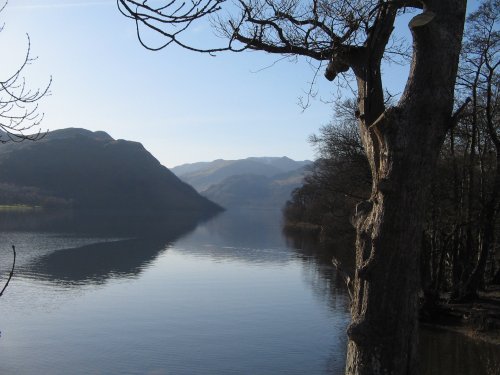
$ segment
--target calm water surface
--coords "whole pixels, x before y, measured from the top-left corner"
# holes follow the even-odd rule
[[[150,221],[119,217],[77,219],[72,217],[34,218],[19,217],[0,220],[3,230],[0,234],[0,270],[5,279],[11,263],[10,244],[15,244],[18,251],[17,272],[6,293],[0,300],[0,374],[337,374],[342,374],[344,366],[346,341],[345,329],[349,321],[348,300],[344,286],[332,267],[309,245],[299,240],[289,241],[282,235],[279,213],[256,211],[240,213],[224,213],[209,221],[199,222],[176,216]],[[427,332],[423,340],[426,374],[469,374],[444,365],[436,373],[440,351],[446,353],[449,363],[459,362],[472,347],[460,339],[460,349],[447,350],[454,341],[441,333]],[[476,365],[474,374],[487,374]]]

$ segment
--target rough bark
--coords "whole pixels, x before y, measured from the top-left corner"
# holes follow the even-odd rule
[[[352,309],[352,322],[348,329],[349,338],[346,371],[347,375],[417,374],[418,301],[419,281],[419,258],[427,193],[437,158],[451,119],[453,103],[453,94],[465,16],[466,0],[425,1],[423,15],[416,16],[410,23],[413,39],[413,56],[410,74],[404,93],[396,106],[384,110],[378,56],[374,53],[352,67],[358,79],[360,129],[364,145],[372,170],[373,184],[371,199],[358,205],[353,220],[357,230],[356,253],[356,268]]]

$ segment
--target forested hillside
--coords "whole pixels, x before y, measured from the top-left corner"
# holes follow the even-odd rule
[[[122,140],[115,140],[104,132],[93,132],[83,129],[64,129],[48,133],[44,138],[35,142],[10,143],[0,146],[0,204],[20,204],[81,209],[109,209],[151,211],[176,210],[216,211],[220,209],[217,205],[202,197],[190,186],[180,180],[149,153],[140,143]]]

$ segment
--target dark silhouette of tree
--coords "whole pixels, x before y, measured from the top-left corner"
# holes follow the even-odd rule
[[[235,5],[227,4],[228,18],[223,18],[220,11],[226,4],[221,0],[195,0],[191,2],[117,0],[122,13],[135,20],[140,41],[148,48],[155,49],[171,44],[201,52],[258,50],[276,54],[308,57],[315,60],[328,62],[325,75],[331,81],[342,73],[352,69],[357,81],[357,116],[362,143],[371,169],[372,183],[370,198],[358,204],[353,221],[356,228],[356,265],[351,312],[352,322],[348,329],[349,338],[346,371],[349,375],[417,374],[419,263],[423,227],[429,188],[440,150],[447,132],[453,123],[454,89],[466,11],[466,0],[357,0],[351,1],[239,0]],[[408,8],[422,10],[409,23],[413,41],[411,67],[404,91],[396,105],[386,106],[380,64],[387,52],[396,17]],[[226,37],[227,43],[221,47],[201,48],[193,44],[184,32],[196,22],[205,20],[209,15],[219,35]],[[154,30],[165,37],[165,45],[157,47],[148,46],[142,38],[142,27]]]
[[[495,272],[495,248],[498,234],[497,221],[499,206],[500,182],[499,101],[498,91],[499,85],[498,70],[500,53],[500,2],[496,0],[486,0],[468,18],[461,58],[457,86],[458,97],[467,103],[448,135],[439,163],[439,177],[434,180],[432,191],[432,208],[428,215],[424,247],[424,290],[436,298],[440,291],[451,291],[452,299],[461,301],[475,299],[479,290],[484,289],[486,281],[493,278],[486,274],[488,264],[491,271]]]
[[[493,255],[494,245],[496,241],[495,228],[499,208],[500,182],[500,140],[499,79],[498,70],[500,63],[500,0],[487,0],[481,4],[480,8],[469,16],[460,74],[460,82],[465,90],[469,91],[472,98],[470,119],[471,125],[471,136],[469,172],[469,189],[471,196],[468,201],[469,205],[467,212],[469,216],[473,210],[473,202],[475,164],[476,148],[480,173],[479,176],[480,182],[487,181],[486,185],[479,187],[479,232],[477,237],[481,239],[475,250],[473,246],[467,245],[466,251],[473,261],[472,270],[462,285],[457,291],[458,296],[464,298],[476,297],[479,288],[484,288],[486,264],[489,257]],[[467,222],[473,222],[470,216]]]
[[[329,124],[321,127],[318,134],[312,135],[309,141],[316,151],[318,157],[306,175],[302,186],[294,190],[290,199],[285,206],[283,212],[288,230],[296,229],[303,230],[309,228],[315,232],[319,232],[322,240],[330,242],[342,242],[347,246],[352,246],[354,229],[350,222],[356,204],[369,198],[371,186],[371,177],[369,164],[364,152],[357,126],[357,120],[354,115],[356,104],[355,100],[349,100],[336,105],[335,117]]]

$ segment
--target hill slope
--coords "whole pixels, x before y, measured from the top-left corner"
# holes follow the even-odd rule
[[[269,177],[260,175],[253,175],[249,174],[230,176],[218,184],[213,185],[202,193],[202,195],[222,206],[226,208],[260,208],[281,209],[290,197],[293,190],[301,185],[305,172],[304,167],[290,172]]]
[[[221,184],[223,180],[229,177],[241,175],[254,175],[271,177],[296,170],[310,163],[309,161],[295,161],[287,157],[248,157],[250,158],[235,160],[224,160],[220,159],[210,162],[202,162],[190,164],[186,164],[172,168],[172,172],[191,185],[201,193],[208,189],[213,185]]]
[[[0,146],[0,182],[4,187],[34,190],[40,197],[52,197],[69,202],[76,209],[110,209],[152,211],[173,210],[215,211],[221,208],[202,197],[190,186],[179,179],[148,152],[140,143],[122,140],[115,140],[104,132],[93,132],[83,129],[69,128],[48,133],[46,137],[36,142],[13,143]]]
[[[226,208],[281,208],[290,197],[292,191],[301,185],[309,161],[295,161],[287,157],[251,157],[246,159],[236,160],[216,160],[212,162],[204,162],[182,165],[171,169],[181,178],[191,184],[204,196]]]

